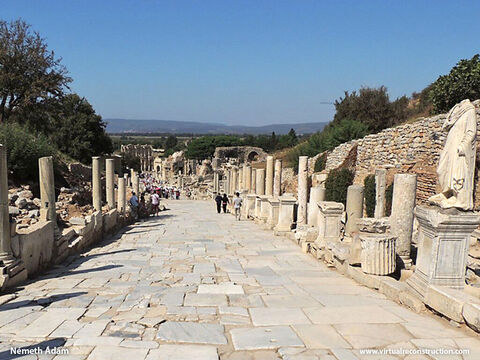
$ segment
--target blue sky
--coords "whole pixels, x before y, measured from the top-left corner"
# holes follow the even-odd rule
[[[295,0],[260,1],[218,1],[96,0],[0,0],[0,19],[11,20],[21,17],[43,36],[68,69],[74,80],[72,90],[87,98],[104,118],[157,119],[252,125],[330,121],[335,107],[320,102],[331,102],[343,95],[344,90],[355,90],[362,86],[387,86],[391,99],[420,90],[446,72],[461,58],[469,58],[479,51],[480,20],[480,1],[392,1],[388,0],[324,1]]]

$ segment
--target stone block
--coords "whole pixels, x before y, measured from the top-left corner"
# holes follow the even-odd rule
[[[425,303],[430,307],[439,313],[450,319],[460,323],[464,323],[463,310],[464,304],[469,303],[480,303],[480,300],[466,294],[462,291],[440,286],[429,286],[425,295]]]
[[[465,303],[462,310],[462,315],[465,321],[469,327],[478,332],[480,332],[480,304],[476,302],[472,303]]]
[[[362,234],[359,236],[362,248],[361,257],[361,263],[362,271],[369,274],[378,275],[387,275],[392,273],[395,271],[396,263],[395,242],[396,238],[390,235],[378,234]]]

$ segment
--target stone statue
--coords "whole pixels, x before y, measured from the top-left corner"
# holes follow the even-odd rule
[[[441,151],[437,172],[442,192],[429,198],[430,202],[443,208],[455,208],[463,210],[473,210],[474,205],[473,200],[476,147],[476,141],[477,125],[475,108],[468,98],[453,107],[448,114],[442,128],[448,132],[447,139],[442,153]]]

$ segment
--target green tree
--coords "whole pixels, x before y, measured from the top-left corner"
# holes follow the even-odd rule
[[[123,153],[122,156],[122,165],[123,173],[128,173],[128,169],[133,169],[137,172],[140,172],[141,168],[141,162],[140,158],[132,154],[128,153]]]
[[[174,149],[177,146],[178,142],[177,137],[173,135],[169,135],[166,140],[165,143],[165,148],[166,150],[170,149]]]
[[[19,19],[9,23],[4,21],[0,21],[0,123],[6,121],[16,111],[24,107],[29,107],[52,98],[60,98],[64,93],[65,89],[72,80],[67,75],[66,69],[61,63],[61,59],[55,57],[53,51],[49,50],[46,41],[25,22]]]
[[[50,137],[57,146],[59,150],[75,159],[85,163],[90,163],[92,156],[110,153],[113,151],[113,145],[110,137],[106,134],[105,129],[106,125],[87,100],[75,94],[70,94],[59,100],[56,106],[56,112],[51,118],[51,133]]]
[[[475,100],[480,98],[480,55],[476,53],[470,60],[462,59],[451,69],[449,74],[441,76],[432,84],[430,92],[430,98],[433,104],[433,112],[436,113],[446,112],[456,104],[465,99]]]

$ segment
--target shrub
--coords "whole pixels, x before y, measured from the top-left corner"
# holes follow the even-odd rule
[[[6,146],[7,152],[7,164],[9,171],[12,171],[14,178],[18,180],[29,180],[38,181],[38,158],[46,156],[52,156],[57,154],[57,150],[52,146],[50,141],[44,135],[36,135],[29,131],[24,127],[16,123],[5,123],[0,125],[0,143]]]
[[[336,169],[331,171],[328,175],[325,183],[326,193],[326,200],[331,201],[340,202],[346,205],[347,192],[348,186],[352,185],[354,177],[354,172],[348,169]]]
[[[433,109],[434,113],[446,112],[456,104],[464,99],[477,100],[480,96],[480,55],[476,54],[471,60],[462,59],[453,67],[448,75],[441,76],[431,85],[430,98],[433,104]]]
[[[375,208],[376,202],[376,193],[375,176],[371,174],[364,179],[364,198],[367,217],[374,217]]]
[[[318,157],[315,163],[314,167],[314,171],[316,172],[320,172],[324,170],[326,166],[327,156],[328,155],[325,151],[323,154]]]

